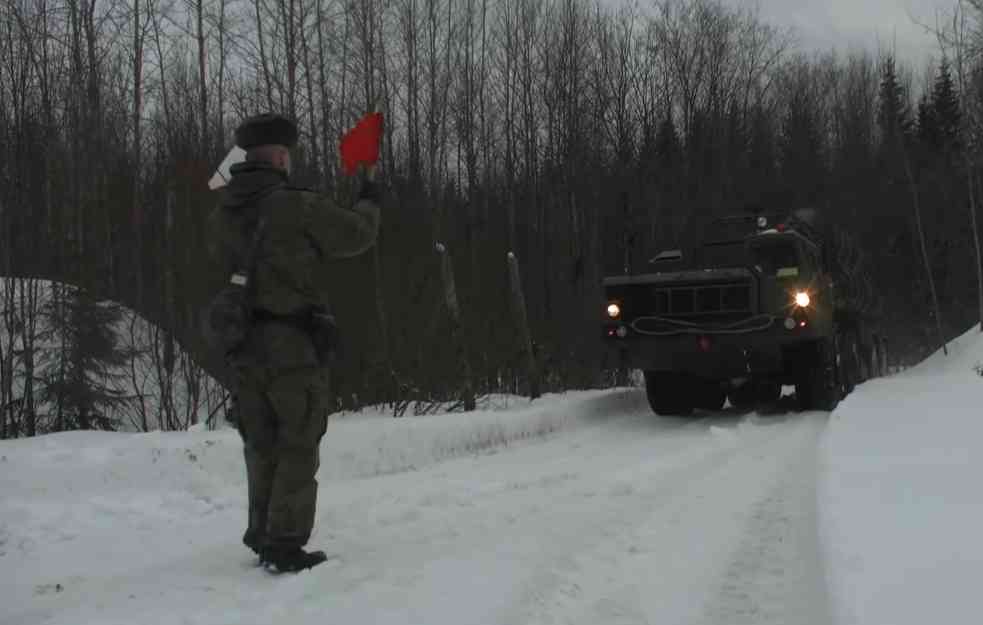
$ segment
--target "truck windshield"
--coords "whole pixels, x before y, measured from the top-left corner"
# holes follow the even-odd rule
[[[750,250],[752,262],[762,274],[781,277],[786,276],[790,277],[798,275],[800,262],[795,245],[788,242],[776,243],[752,246]]]

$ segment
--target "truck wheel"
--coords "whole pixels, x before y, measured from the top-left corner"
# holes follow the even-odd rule
[[[834,370],[833,356],[830,344],[826,341],[820,341],[801,353],[795,386],[798,405],[800,410],[813,410],[832,411],[838,402]]]
[[[781,398],[782,388],[781,384],[772,382],[761,382],[755,385],[756,399],[759,403],[772,403],[777,401]]]
[[[756,384],[752,381],[748,381],[743,385],[731,391],[728,395],[729,400],[732,406],[739,410],[749,410],[754,408],[757,399],[756,390]]]
[[[692,382],[688,377],[672,373],[647,371],[644,373],[647,397],[652,410],[660,416],[688,416],[694,411],[693,386]]]
[[[708,382],[703,389],[699,391],[700,402],[699,407],[706,410],[715,411],[719,411],[723,408],[727,395],[716,383]]]

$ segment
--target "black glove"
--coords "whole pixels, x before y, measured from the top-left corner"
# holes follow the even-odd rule
[[[357,195],[357,200],[368,200],[379,203],[381,199],[381,189],[379,185],[367,177],[363,177],[360,188]]]

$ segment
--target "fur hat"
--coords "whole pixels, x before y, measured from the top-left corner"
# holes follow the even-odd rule
[[[297,128],[293,121],[281,115],[273,113],[264,113],[245,119],[235,131],[236,145],[243,149],[248,150],[254,147],[264,145],[282,145],[290,148],[296,144],[298,136]]]

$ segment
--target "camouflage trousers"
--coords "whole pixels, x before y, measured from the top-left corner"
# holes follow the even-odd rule
[[[237,425],[243,440],[248,486],[248,527],[242,541],[252,547],[302,547],[309,540],[314,524],[318,484],[315,477],[319,466],[319,443],[327,428],[328,372],[323,369],[308,368],[287,370],[258,367],[245,367],[238,370],[234,409],[237,413]]]

